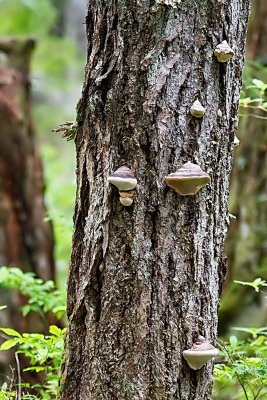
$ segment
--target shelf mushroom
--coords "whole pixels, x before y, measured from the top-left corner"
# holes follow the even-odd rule
[[[196,164],[190,163],[192,162],[188,162],[185,164],[175,172],[168,175],[165,179],[168,186],[175,190],[179,194],[183,196],[191,195],[195,195],[199,190],[210,182],[210,176],[205,172]]]
[[[190,349],[183,351],[183,356],[191,369],[196,370],[200,369],[207,362],[218,354],[218,350],[207,341],[204,337],[199,335],[197,340]]]
[[[135,189],[137,184],[137,180],[134,175],[132,171],[127,167],[123,166],[119,168],[113,173],[108,177],[108,182],[112,184],[118,188],[119,189],[120,197],[120,201],[122,205],[127,206],[131,206],[133,202],[133,197],[135,192],[134,188]]]
[[[198,118],[201,118],[205,113],[205,109],[202,105],[198,99],[196,100],[195,100],[190,109],[190,113],[194,116]]]
[[[222,63],[226,62],[231,59],[234,55],[234,51],[233,50],[229,45],[225,39],[223,42],[216,46],[215,51],[214,49],[214,54],[219,62]]]
[[[235,147],[239,146],[240,142],[240,141],[235,134],[234,139],[234,147]]]

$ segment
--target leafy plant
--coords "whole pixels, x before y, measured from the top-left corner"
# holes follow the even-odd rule
[[[234,330],[248,333],[252,336],[245,340],[240,340],[235,336],[231,336],[228,342],[218,342],[223,359],[220,363],[215,365],[214,400],[216,393],[226,386],[232,389],[233,395],[230,400],[239,400],[244,399],[248,400],[265,399],[267,395],[267,336],[267,327],[254,328],[238,327],[233,327]],[[259,286],[267,286],[265,281],[260,278],[256,278],[253,282],[233,281],[236,283],[253,287],[256,292],[259,292]]]
[[[10,289],[16,289],[29,298],[28,303],[21,308],[24,317],[31,311],[39,312],[44,317],[45,312],[51,311],[59,320],[64,313],[66,306],[66,293],[56,289],[53,281],[47,281],[45,282],[41,279],[35,277],[33,273],[28,272],[24,273],[18,268],[0,267],[0,286]]]
[[[214,374],[215,372],[215,382],[214,395],[220,386],[229,385],[233,388],[233,385],[240,385],[242,392],[239,391],[239,399],[245,398],[247,400],[266,399],[267,391],[266,387],[267,379],[267,361],[265,357],[267,354],[267,338],[263,336],[259,336],[256,340],[239,341],[236,336],[231,336],[228,343],[218,343],[221,349],[221,353],[224,357],[223,363],[216,364]]]
[[[264,287],[267,286],[267,282],[266,281],[261,279],[262,278],[257,278],[252,282],[246,282],[242,281],[234,280],[234,283],[241,284],[241,285],[250,286],[254,288],[256,292],[259,292],[259,287],[262,286]]]
[[[251,334],[253,338],[255,338],[260,334],[267,334],[267,327],[256,328],[252,328],[236,327],[232,327],[233,330],[245,332]]]
[[[2,335],[6,340],[1,344],[0,351],[8,350],[12,348],[16,348],[15,358],[17,363],[18,375],[17,384],[12,378],[9,386],[6,381],[0,390],[0,399],[14,399],[32,400],[36,399],[49,400],[54,399],[56,395],[60,376],[59,369],[63,351],[65,330],[53,325],[49,327],[50,336],[38,333],[20,333],[15,330],[8,328],[0,328]],[[44,282],[40,279],[36,278],[33,273],[23,273],[19,268],[12,268],[0,267],[0,286],[10,289],[16,289],[29,298],[27,305],[22,307],[23,315],[27,315],[30,311],[37,312],[43,315],[50,310],[59,319],[65,311],[66,294],[65,293],[55,289],[55,284],[51,281]],[[19,358],[18,354],[22,354],[30,359],[31,366],[22,371],[32,371],[42,374],[42,383],[33,385],[26,382],[21,382]],[[6,308],[6,306],[2,306],[0,309]],[[36,395],[30,394],[34,391]]]
[[[14,330],[7,328],[0,328],[0,329],[4,334],[12,337],[8,339],[1,345],[0,350],[8,350],[13,347],[18,346],[17,354],[23,354],[31,359],[31,367],[25,368],[24,371],[34,371],[38,373],[43,372],[43,383],[31,386],[26,383],[21,384],[19,389],[24,388],[27,393],[27,388],[35,389],[38,394],[37,396],[31,395],[31,397],[26,393],[20,398],[25,399],[31,398],[34,399],[50,399],[57,395],[57,391],[59,378],[59,374],[58,370],[60,365],[63,351],[65,329],[61,329],[54,325],[52,325],[49,330],[51,335],[47,336],[40,334],[33,334],[25,333],[21,334]],[[6,396],[7,385],[4,386],[5,390],[2,389],[2,396]],[[0,393],[0,398],[4,399],[9,397],[1,397],[1,391]],[[10,393],[17,393],[13,391]]]
[[[247,108],[251,108],[261,110],[267,112],[267,99],[266,97],[267,83],[264,83],[262,80],[253,78],[255,79],[252,79],[250,84],[245,87],[245,91],[241,91],[240,102],[239,100],[240,107]],[[264,117],[259,117],[264,119],[266,118]]]

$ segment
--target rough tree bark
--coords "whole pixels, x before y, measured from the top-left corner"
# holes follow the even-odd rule
[[[223,244],[228,224],[228,190],[243,64],[249,0],[161,1],[153,2],[146,0],[140,2],[124,1],[90,0],[87,17],[88,55],[83,93],[78,107],[77,158],[77,194],[74,220],[75,226],[71,264],[68,283],[68,329],[60,399],[120,400],[127,399],[171,400],[210,399],[213,366],[211,361],[198,372],[191,371],[182,356],[182,351],[190,346],[199,333],[215,344],[219,296],[226,269]],[[198,163],[211,177],[211,183],[195,196],[181,197],[165,185],[164,177],[186,161]],[[119,203],[118,189],[108,186],[107,177],[122,164],[130,167],[139,181],[133,207],[124,207]],[[234,49],[235,57],[226,64],[219,64],[213,54],[216,45],[226,39]],[[190,116],[189,108],[198,97],[207,110],[202,120]],[[222,112],[222,118],[217,117],[219,108]]]

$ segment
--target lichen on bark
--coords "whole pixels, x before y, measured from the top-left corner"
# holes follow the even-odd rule
[[[225,273],[223,245],[228,223],[228,189],[244,55],[245,37],[249,5],[249,0],[214,0],[177,2],[177,8],[162,6],[155,10],[150,1],[93,0],[89,3],[87,19],[88,54],[83,92],[78,108],[76,145],[77,149],[77,189],[72,256],[68,284],[68,342],[59,399],[136,400],[201,400],[210,398],[213,366],[211,361],[198,372],[191,371],[182,356],[182,351],[190,346],[199,334],[205,336],[211,343],[215,344],[220,290]],[[165,177],[187,161],[197,164],[211,176],[211,183],[194,196],[180,196],[165,185]],[[138,181],[134,204],[130,208],[120,205],[116,189],[108,186],[107,177],[123,164],[131,168]],[[214,49],[225,37],[235,51],[235,57],[225,65],[219,64],[213,54]],[[197,121],[190,113],[190,107],[198,97],[206,111],[205,115]],[[218,109],[222,110],[222,118],[218,119]]]

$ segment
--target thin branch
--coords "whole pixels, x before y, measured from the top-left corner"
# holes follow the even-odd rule
[[[236,374],[238,381],[244,392],[246,399],[247,400],[249,400],[245,386],[241,383],[237,374]]]
[[[242,104],[240,104],[240,107],[246,108],[257,109],[262,111],[267,112],[267,109],[264,108],[260,106],[256,106],[246,105],[246,106]]]
[[[260,393],[263,388],[263,386],[261,386],[258,391],[255,397],[254,396],[254,400],[256,400],[258,397]]]
[[[247,385],[251,391],[252,393],[253,398],[255,395],[253,390],[250,384],[248,382]]]
[[[21,400],[21,382],[20,365],[18,355],[19,354],[15,353],[15,357],[17,366],[18,380],[18,398],[16,395],[16,399],[18,400]]]
[[[247,113],[249,114],[239,114],[239,116],[243,116],[244,117],[248,116],[253,117],[258,119],[267,120],[267,117],[263,117],[257,116],[253,114]]]
[[[9,381],[10,380],[9,391],[11,392],[13,387],[14,381],[14,368],[13,368],[10,366],[12,376],[11,377],[11,378],[8,377]]]
[[[1,332],[0,334],[0,338],[1,337],[5,339],[10,339],[10,336],[7,335]]]

